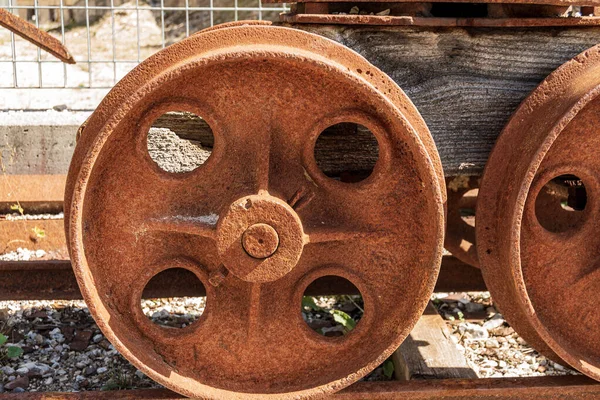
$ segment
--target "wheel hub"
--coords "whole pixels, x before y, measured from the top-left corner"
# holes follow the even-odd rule
[[[304,234],[302,224],[296,212],[285,202],[267,194],[261,194],[242,197],[232,203],[220,220],[217,230],[217,245],[221,261],[225,267],[237,277],[248,282],[267,282],[277,280],[292,270],[300,258],[304,245]]]
[[[242,244],[247,254],[254,258],[261,259],[269,257],[275,253],[279,244],[279,237],[276,230],[268,224],[259,223],[247,228],[242,237]]]

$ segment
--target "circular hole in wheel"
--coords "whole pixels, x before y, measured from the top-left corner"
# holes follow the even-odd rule
[[[207,161],[212,152],[214,141],[212,129],[204,119],[190,112],[177,111],[165,113],[156,119],[149,130],[147,136],[147,149],[150,157],[161,170],[171,173],[183,173],[193,171]]]
[[[359,182],[367,178],[371,175],[379,156],[379,146],[376,138],[367,127],[354,123],[344,122],[330,126],[320,133],[315,144],[314,155],[317,166],[327,176],[333,179],[349,183]]]
[[[173,328],[185,328],[198,320],[206,308],[206,288],[193,272],[183,268],[170,268],[162,271],[149,280],[142,293],[141,306],[142,311],[151,322],[162,327]]]
[[[310,328],[319,334],[328,337],[344,336],[352,332],[363,317],[364,311],[364,304],[362,296],[358,288],[350,281],[342,277],[330,275],[318,278],[306,288],[302,298],[301,310],[303,319]],[[318,295],[322,293],[336,293],[331,295]]]
[[[559,233],[567,231],[576,228],[582,223],[584,216],[583,212],[586,207],[588,194],[584,182],[577,175],[565,174],[554,178],[547,182],[538,193],[535,203],[535,210],[536,216],[540,225],[550,232]]]

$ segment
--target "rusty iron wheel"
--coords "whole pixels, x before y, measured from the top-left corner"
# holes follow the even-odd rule
[[[82,128],[68,176],[65,209],[71,259],[83,295],[101,330],[127,359],[156,381],[184,395],[206,398],[305,398],[334,392],[360,379],[387,358],[406,337],[424,309],[434,286],[442,256],[445,192],[439,158],[428,129],[412,103],[388,77],[356,53],[328,39],[292,29],[266,26],[237,26],[203,32],[167,48],[142,63],[115,86]],[[148,155],[145,136],[154,119],[170,110],[194,112],[207,120],[214,134],[214,151],[205,163],[191,172],[174,174],[161,170]],[[174,267],[190,269],[207,289],[207,307],[199,320],[182,330],[154,326],[143,314],[139,302],[144,286],[157,272]],[[359,183],[343,183],[327,177],[316,165],[313,147],[320,133],[328,126],[345,121],[367,125],[379,141],[380,157],[370,177]],[[302,319],[299,306],[306,286],[324,275],[336,275],[351,281],[363,294],[365,314],[355,329],[344,337],[326,338],[309,329]]]
[[[515,113],[499,138],[487,163],[479,193],[476,228],[479,260],[487,286],[508,321],[523,338],[539,351],[556,360],[562,359],[579,371],[595,379],[600,379],[600,314],[596,311],[600,296],[600,235],[598,222],[600,218],[600,135],[597,130],[600,123],[600,46],[595,46],[563,65],[549,76],[524,102]],[[561,190],[557,188],[556,178],[585,184],[585,195],[579,211],[565,211],[557,200]]]
[[[479,267],[479,262],[477,257],[475,227],[475,215],[477,200],[477,194],[472,191],[479,189],[479,179],[476,177],[459,176],[452,178],[448,178],[446,183],[447,191],[447,223],[444,247],[454,256],[465,263],[475,267]],[[464,211],[468,211],[468,215],[464,215]]]

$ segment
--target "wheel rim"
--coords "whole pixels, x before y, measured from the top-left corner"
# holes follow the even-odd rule
[[[597,297],[597,235],[593,222],[598,219],[598,201],[600,168],[594,154],[600,139],[593,128],[600,105],[598,100],[600,63],[599,47],[595,47],[565,64],[549,76],[518,109],[501,135],[486,167],[478,200],[477,225],[478,254],[486,284],[509,322],[534,348],[557,361],[562,359],[578,370],[596,379],[600,379],[600,346],[593,337],[599,321],[593,317],[581,319],[581,315],[589,315],[589,302]],[[549,208],[554,200],[543,187],[553,178],[567,174],[577,175],[586,183],[587,203],[584,211],[571,220],[560,212],[561,207]],[[542,221],[549,216],[555,219],[543,226]]]

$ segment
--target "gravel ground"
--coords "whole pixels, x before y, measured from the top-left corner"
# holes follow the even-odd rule
[[[83,301],[21,301],[17,302],[0,302],[0,326],[2,331],[9,339],[8,343],[14,343],[23,348],[24,354],[16,359],[2,359],[1,377],[2,391],[69,391],[151,387],[158,386],[128,363],[103,336],[96,325]]]
[[[22,348],[25,352],[16,359],[7,359],[5,351],[0,353],[0,392],[108,390],[159,387],[122,357],[104,337],[95,323],[83,301],[0,301],[0,331],[9,338],[8,342]],[[159,325],[174,327],[185,327],[197,319],[204,311],[205,301],[201,298],[150,299],[142,301],[142,309],[149,318]],[[305,308],[303,313],[308,324],[320,333],[329,336],[344,335],[344,325],[336,322],[329,310],[342,308],[358,322],[362,313],[359,309],[362,300],[358,299],[353,302],[324,297],[314,299],[315,309]],[[368,376],[367,380],[388,380],[382,365]]]
[[[23,355],[9,360],[5,347],[0,346],[0,392],[108,390],[159,387],[122,357],[104,337],[96,325],[83,301],[0,301],[0,332],[8,337],[8,343],[23,348]],[[437,293],[431,299],[451,329],[453,341],[464,354],[469,364],[480,377],[508,377],[575,374],[572,370],[550,361],[527,345],[508,325],[493,304],[488,292],[471,293]],[[364,311],[361,296],[328,296],[324,297],[305,297],[302,306],[302,316],[310,328],[325,336],[341,336],[349,333],[360,320]],[[205,298],[145,299],[141,305],[145,314],[157,324],[172,327],[184,327],[195,321],[204,312]],[[44,258],[45,251],[20,250],[0,256],[1,260],[14,260]],[[367,380],[390,380],[393,372],[392,362],[388,360],[364,379]]]
[[[517,377],[576,374],[575,371],[549,360],[529,346],[508,324],[500,312],[494,307],[493,302],[488,292],[473,292],[469,293],[436,293],[432,298],[434,304],[452,330],[451,339],[464,354],[471,368],[482,378],[491,377]]]
[[[21,220],[50,220],[59,219],[61,220],[65,218],[63,212],[55,214],[10,214],[0,215],[0,220],[16,221]]]

